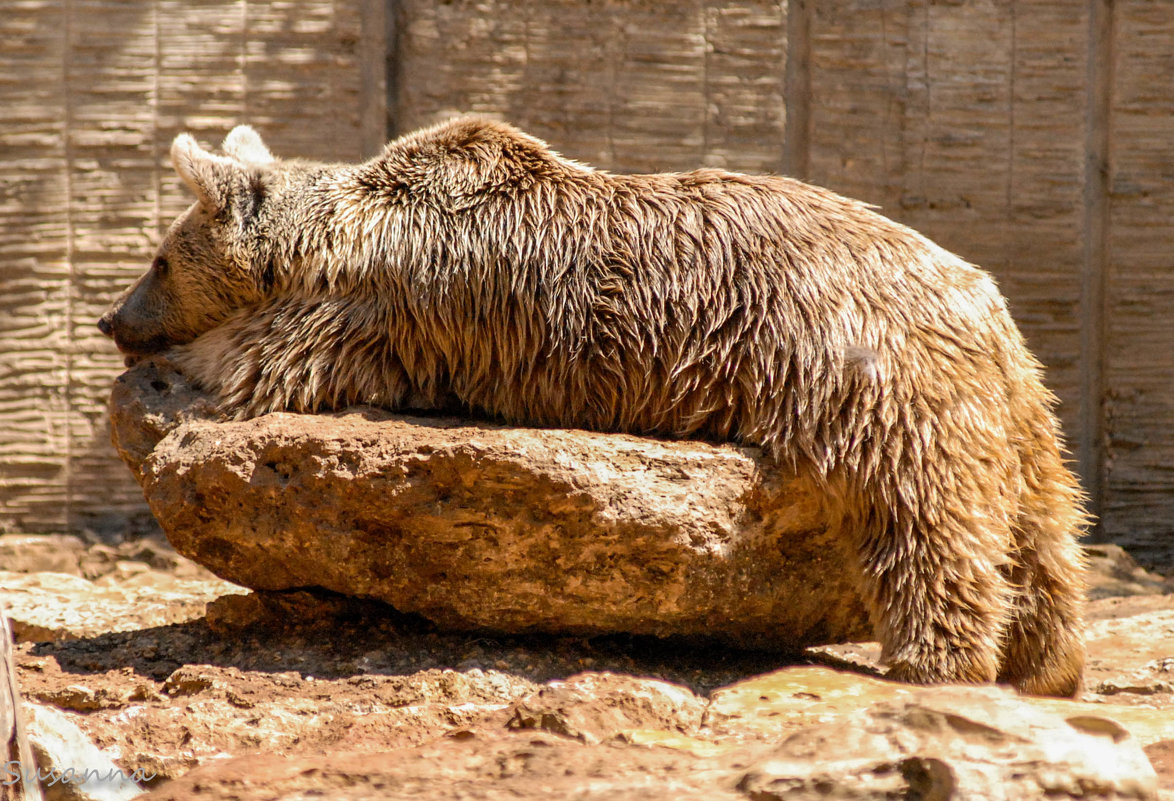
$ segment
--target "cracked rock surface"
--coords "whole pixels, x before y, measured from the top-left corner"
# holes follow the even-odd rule
[[[153,511],[176,550],[231,582],[262,591],[318,587],[348,596],[377,599],[451,629],[590,635],[616,633],[718,639],[735,646],[797,651],[806,645],[864,638],[870,633],[851,559],[812,488],[771,468],[755,449],[695,442],[669,442],[614,434],[505,427],[448,418],[410,417],[369,410],[329,415],[273,414],[242,422],[218,421],[208,402],[162,361],[136,365],[118,380],[110,403],[115,444],[142,486]]]

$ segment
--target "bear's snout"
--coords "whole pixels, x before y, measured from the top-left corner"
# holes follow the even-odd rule
[[[145,325],[136,324],[127,320],[125,304],[117,303],[98,320],[97,327],[101,333],[113,340],[118,350],[126,357],[126,363],[128,367],[141,358],[163,351],[175,343],[164,334]]]

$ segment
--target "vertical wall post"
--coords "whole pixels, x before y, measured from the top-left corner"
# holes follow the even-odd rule
[[[1107,322],[1109,263],[1108,227],[1109,223],[1109,167],[1110,111],[1114,61],[1112,0],[1089,0],[1088,77],[1088,95],[1085,152],[1086,156],[1084,196],[1085,212],[1085,242],[1081,284],[1081,357],[1080,440],[1077,444],[1078,469],[1089,497],[1089,510],[1098,518],[1092,534],[1098,539],[1102,530],[1100,517],[1105,507],[1106,431],[1105,413]]]
[[[395,0],[361,0],[362,29],[359,47],[359,67],[361,71],[360,116],[360,143],[364,157],[369,158],[379,153],[388,139],[389,129],[389,104],[393,87],[389,84],[390,72],[389,61],[394,54],[390,37]]]
[[[787,31],[785,77],[784,87],[785,117],[782,168],[785,175],[801,179],[809,178],[811,106],[810,36],[811,28],[811,11],[806,0],[787,0]]]

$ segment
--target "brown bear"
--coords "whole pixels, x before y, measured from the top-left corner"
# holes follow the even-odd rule
[[[281,410],[315,412],[364,403],[393,409],[459,407],[511,423],[733,441],[761,446],[780,468],[817,480],[857,552],[865,597],[893,677],[915,682],[1007,680],[1028,693],[1072,694],[1082,677],[1083,564],[1077,540],[1085,521],[1080,490],[1061,453],[1054,401],[991,276],[864,205],[795,180],[705,169],[683,174],[619,175],[572,162],[512,126],[464,117],[401,137],[370,162],[347,166],[275,159],[250,127],[235,128],[217,156],[182,134],[171,147],[174,166],[199,200],[167,231],[151,269],[114,304],[99,325],[131,359],[161,351],[237,418]]]

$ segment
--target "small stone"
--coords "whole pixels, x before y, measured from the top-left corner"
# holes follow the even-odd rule
[[[49,775],[48,779],[42,782],[48,799],[69,799],[73,801],[123,801],[140,795],[143,791],[127,772],[122,771],[109,755],[98,748],[66,714],[58,710],[36,704],[29,704],[24,707],[28,713],[28,731],[40,775]]]
[[[83,685],[73,684],[55,691],[37,692],[33,694],[36,700],[62,709],[80,712],[90,712],[101,709],[116,708],[124,705],[124,699],[113,695],[106,689],[95,690]]]
[[[670,729],[686,732],[695,731],[701,722],[706,705],[685,687],[661,681],[608,673],[590,673],[551,683],[532,695],[515,704],[507,727],[514,730],[537,729],[573,738],[586,743],[598,743],[634,730],[651,729]]]
[[[34,535],[6,534],[0,536],[0,563],[5,571],[13,573],[31,573],[48,572],[81,575],[80,562],[86,551],[86,544],[77,537],[66,535]]]
[[[166,678],[162,687],[164,693],[171,696],[184,696],[197,694],[215,686],[216,682],[214,676],[201,670],[198,666],[186,666],[175,671]]]

